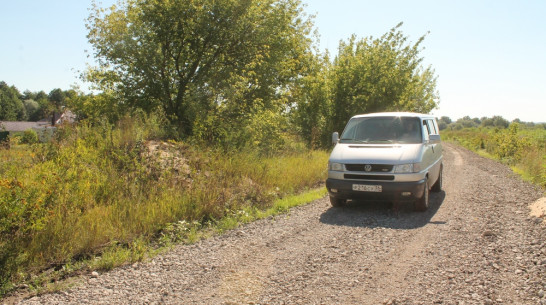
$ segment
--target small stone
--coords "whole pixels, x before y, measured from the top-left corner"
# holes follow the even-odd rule
[[[485,237],[492,236],[496,236],[496,234],[492,231],[487,230],[485,231],[484,231],[482,235]]]
[[[543,298],[545,294],[544,290],[540,290],[538,293],[539,298]]]
[[[99,273],[95,271],[94,270],[91,274],[92,279],[93,278],[97,278],[99,275]]]

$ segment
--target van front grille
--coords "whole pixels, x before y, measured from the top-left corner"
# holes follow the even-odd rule
[[[391,172],[393,168],[393,165],[380,164],[369,164],[370,165],[371,165],[371,170],[367,171],[370,172]],[[349,171],[359,171],[363,172],[367,170],[364,169],[367,164],[345,164],[346,169]]]

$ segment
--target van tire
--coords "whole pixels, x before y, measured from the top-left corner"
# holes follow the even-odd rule
[[[414,208],[414,210],[419,212],[423,212],[427,210],[429,206],[429,188],[428,177],[425,181],[424,187],[424,191],[422,197],[415,201]]]
[[[443,169],[443,165],[441,165],[441,166],[438,178],[434,185],[432,186],[431,191],[434,192],[440,192],[442,189],[442,183],[443,177],[442,179]]]
[[[346,205],[346,199],[341,199],[333,197],[330,196],[330,202],[333,207],[342,207]]]

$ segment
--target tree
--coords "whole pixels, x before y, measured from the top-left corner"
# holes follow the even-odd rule
[[[56,89],[51,90],[49,94],[48,95],[48,100],[50,104],[51,110],[51,111],[56,112],[60,112],[62,107],[65,106],[66,102],[65,101],[66,97],[66,93],[61,89],[60,88],[56,88]]]
[[[448,127],[452,122],[451,118],[447,116],[441,116],[438,121],[439,129],[442,130],[447,129]]]
[[[39,91],[41,92],[36,93],[34,100],[39,104],[39,113],[35,115],[38,117],[38,120],[48,117],[51,115],[51,106],[49,101],[48,96],[44,91]]]
[[[457,120],[456,123],[464,128],[469,128],[476,127],[480,124],[468,116],[464,116],[464,117]]]
[[[119,7],[113,6],[109,9],[103,9],[94,4],[87,25],[89,31],[88,38],[94,49],[99,66],[89,70],[85,77],[99,89],[113,97],[117,104],[116,108],[121,110],[138,108],[148,112],[162,110],[183,135],[191,135],[196,125],[201,126],[213,116],[220,115],[238,122],[248,119],[248,115],[266,110],[279,111],[290,102],[290,89],[305,68],[304,60],[311,41],[308,37],[312,23],[302,17],[302,10],[299,0],[127,0],[121,2]]]
[[[504,119],[502,116],[493,116],[493,123],[495,127],[502,128],[508,128],[510,124],[508,120]]]
[[[446,116],[443,116],[438,120],[441,121],[448,125],[452,123],[452,119],[450,117]]]
[[[0,81],[0,120],[13,121],[22,120],[26,120],[27,116],[24,105],[20,98],[21,94],[15,86],[8,86],[4,81]]]
[[[486,117],[482,117],[481,120],[481,125],[484,127],[493,127],[494,125],[494,120],[491,118]]]
[[[331,110],[334,130],[341,131],[349,118],[354,114],[382,111],[412,111],[426,113],[438,106],[438,94],[436,90],[436,77],[431,67],[421,67],[422,59],[419,55],[421,44],[426,36],[420,38],[413,44],[407,42],[408,38],[400,31],[401,23],[378,39],[370,37],[358,41],[354,34],[347,42],[341,41],[339,48],[339,53],[333,64],[332,80],[333,110]]]
[[[313,148],[322,146],[329,141],[330,119],[330,103],[331,95],[329,82],[331,65],[329,61],[328,53],[324,57],[316,56],[314,60],[310,61],[310,70],[308,75],[301,80],[301,85],[294,93],[296,97],[297,103],[292,112],[292,124],[298,128],[298,132],[306,143]]]
[[[29,122],[30,121],[37,121],[41,119],[41,111],[40,104],[37,102],[31,99],[25,99],[23,103],[27,113]]]

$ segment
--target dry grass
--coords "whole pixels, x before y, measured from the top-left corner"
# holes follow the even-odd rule
[[[93,268],[107,269],[126,261],[135,261],[143,258],[148,244],[162,237],[173,225],[182,221],[193,224],[188,230],[194,230],[214,224],[228,229],[230,221],[236,223],[258,218],[278,200],[317,186],[325,179],[328,154],[323,151],[295,151],[266,157],[251,151],[226,153],[215,149],[190,145],[186,143],[150,141],[154,129],[146,126],[146,122],[138,123],[127,121],[117,127],[100,126],[96,127],[85,126],[64,129],[58,140],[47,145],[17,146],[10,150],[0,151],[0,236],[0,283],[4,290],[9,289],[10,283],[21,281],[33,274],[52,267],[61,266],[102,253],[101,263]],[[251,212],[249,217],[233,217]]]

